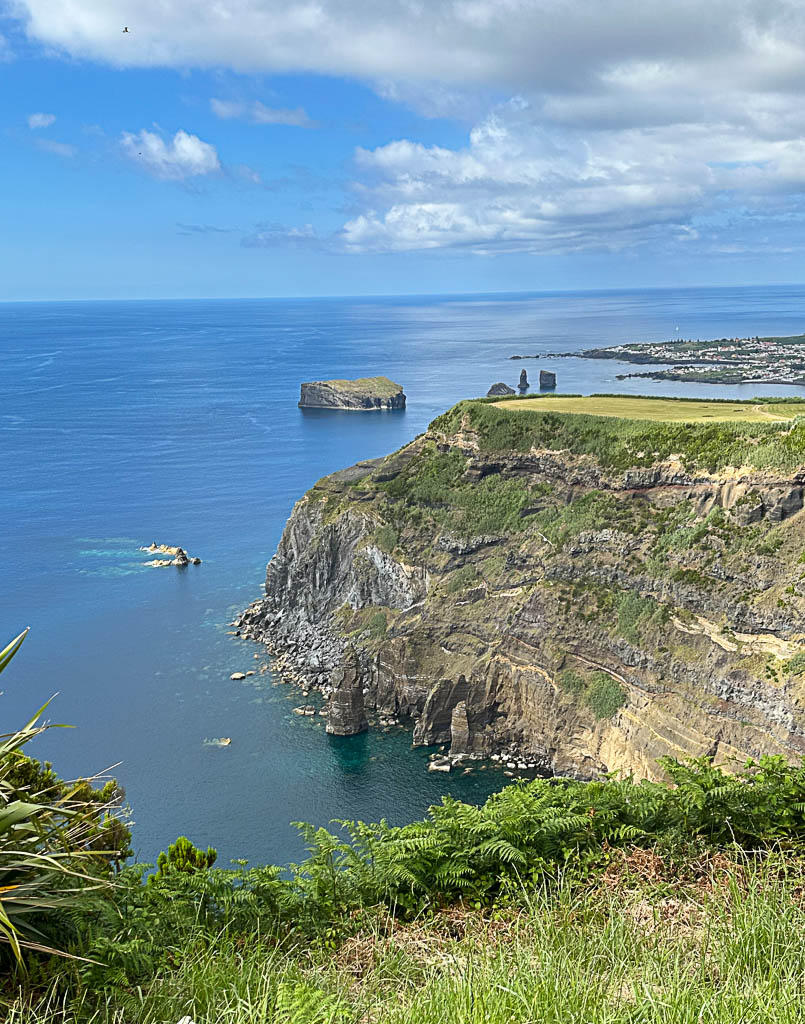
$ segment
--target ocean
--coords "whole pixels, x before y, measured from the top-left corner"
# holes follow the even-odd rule
[[[637,341],[805,332],[805,287],[782,287],[352,299],[0,303],[0,520],[2,527],[0,642],[31,625],[31,634],[1,681],[0,720],[4,732],[21,725],[52,696],[46,717],[72,728],[53,728],[29,748],[66,777],[112,772],[127,790],[138,860],[150,861],[180,833],[219,850],[219,862],[284,863],[303,854],[293,820],[324,824],[342,818],[412,820],[447,793],[466,800],[480,801],[507,780],[492,768],[469,775],[427,773],[427,751],[410,749],[410,734],[398,729],[350,738],[326,737],[322,720],[292,714],[300,695],[263,673],[233,683],[229,674],[256,668],[257,646],[228,634],[233,615],[260,595],[266,567],[294,503],[315,480],[333,470],[395,450],[422,431],[435,416],[461,398],[484,394],[496,380],[515,385],[521,368],[555,370],[560,392],[604,391],[730,397],[805,393],[805,388],[693,385],[615,379],[634,366],[573,358],[512,362],[510,356]],[[381,375],[402,383],[409,399],[405,412],[356,414],[298,410],[299,384],[304,380]],[[139,547],[154,541],[181,545],[204,562],[184,570],[145,567]],[[226,735],[233,742],[221,748],[208,741]]]

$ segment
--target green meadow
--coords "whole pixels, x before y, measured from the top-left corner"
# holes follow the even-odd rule
[[[497,408],[502,408],[509,412],[535,412],[576,413],[589,415],[664,422],[762,422],[791,420],[805,411],[802,402],[780,400],[772,402],[744,402],[706,401],[619,395],[564,396],[553,395],[542,397],[537,396],[492,403]]]

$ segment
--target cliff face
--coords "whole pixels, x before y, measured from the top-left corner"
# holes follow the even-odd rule
[[[301,384],[299,408],[329,408],[349,411],[392,410],[405,408],[406,397],[401,386],[384,377],[351,380],[336,380],[309,382]]]
[[[657,757],[710,754],[719,762],[738,763],[765,753],[805,755],[805,521],[802,471],[685,468],[675,457],[629,469],[605,469],[595,457],[554,450],[486,451],[466,421],[447,433],[436,428],[388,458],[359,464],[322,480],[296,505],[267,573],[266,596],[243,613],[240,632],[266,643],[278,657],[274,667],[331,698],[330,730],[345,735],[378,718],[410,722],[416,744],[448,743],[452,754],[514,752],[548,772],[587,778],[616,768],[658,778]]]

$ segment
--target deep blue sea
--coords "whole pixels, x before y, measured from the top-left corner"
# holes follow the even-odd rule
[[[2,523],[0,641],[31,625],[30,637],[2,679],[0,722],[4,731],[21,724],[54,693],[48,716],[75,728],[50,730],[32,748],[67,777],[115,769],[133,811],[138,858],[149,861],[179,833],[219,849],[219,861],[286,862],[302,853],[292,820],[325,824],[334,818],[411,820],[446,793],[479,801],[506,780],[490,770],[465,777],[426,773],[427,751],[411,751],[409,735],[399,730],[338,740],[325,735],[322,721],[292,714],[300,695],[260,674],[238,684],[229,674],[254,668],[256,646],[227,634],[232,615],[259,596],[266,568],[295,500],[319,477],[356,461],[392,451],[425,429],[431,419],[460,398],[483,394],[495,380],[516,384],[520,369],[554,369],[562,392],[622,391],[727,396],[805,392],[802,388],[691,386],[615,380],[623,364],[572,359],[511,362],[508,356],[645,340],[805,332],[805,287],[766,288],[372,299],[151,301],[0,304],[0,519]],[[401,382],[409,398],[405,413],[302,413],[297,407],[300,381],[379,374]],[[138,547],[154,540],[181,545],[204,562],[185,570],[146,568]],[[233,739],[226,749],[204,743],[222,735]]]

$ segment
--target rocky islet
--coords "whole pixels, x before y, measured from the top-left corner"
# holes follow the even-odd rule
[[[346,411],[382,411],[401,410],[405,408],[406,398],[402,386],[383,376],[353,380],[337,379],[301,383],[299,408],[332,409]]]
[[[155,541],[149,545],[142,547],[138,550],[153,554],[164,554],[172,557],[161,559],[153,559],[143,564],[152,567],[159,567],[174,566],[183,568],[190,564],[201,565],[201,558],[194,556],[189,556],[183,547],[159,544]]]

